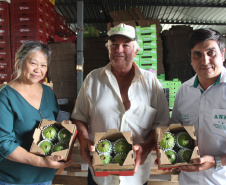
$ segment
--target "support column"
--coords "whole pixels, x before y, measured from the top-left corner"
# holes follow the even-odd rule
[[[77,72],[77,96],[79,92],[82,84],[83,82],[83,66],[84,62],[83,51],[83,18],[84,2],[82,1],[77,1],[77,25],[78,29],[77,38],[77,64],[76,68]]]

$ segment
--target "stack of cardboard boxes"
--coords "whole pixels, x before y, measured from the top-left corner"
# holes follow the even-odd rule
[[[106,40],[105,42],[106,37],[90,37],[84,39],[84,75],[83,73],[84,78],[93,70],[98,68],[103,67],[109,62],[108,56],[108,52],[106,47],[105,46]]]
[[[51,47],[52,53],[51,61],[50,63],[48,73],[49,80],[53,82],[53,89],[55,94],[58,99],[64,99],[66,98],[70,100],[75,100],[77,95],[77,87],[76,66],[76,44],[74,43],[53,43],[49,44],[50,49]]]
[[[188,39],[191,34],[193,30],[192,27],[188,26],[174,26],[168,30],[164,30],[162,33],[163,44],[164,48],[164,65],[166,77],[167,80],[171,80],[177,77],[180,81],[184,82],[191,78],[195,73],[191,65],[189,54],[189,52],[187,46]]]

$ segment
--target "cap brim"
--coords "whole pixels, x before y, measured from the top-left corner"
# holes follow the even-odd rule
[[[107,41],[111,38],[115,36],[123,36],[128,38],[134,41],[135,39],[136,41],[136,38],[132,38],[124,35],[122,34],[116,34],[109,36],[104,40]]]

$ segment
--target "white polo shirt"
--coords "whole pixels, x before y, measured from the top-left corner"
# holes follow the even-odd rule
[[[130,109],[126,111],[123,104],[117,80],[111,71],[111,65],[110,63],[103,68],[96,69],[89,74],[84,81],[77,99],[75,107],[72,114],[72,118],[88,123],[88,130],[90,139],[94,141],[94,136],[95,132],[104,132],[110,129],[117,129],[120,131],[131,131],[133,135],[133,144],[143,143],[148,136],[149,132],[158,126],[169,125],[169,115],[168,104],[164,93],[160,83],[154,74],[142,69],[139,69],[135,63],[133,63],[135,70],[135,76],[128,91],[128,95],[131,105]],[[120,177],[120,184],[140,185],[146,182],[149,177],[151,164],[150,155],[149,155],[144,165],[140,165],[138,171],[134,176],[124,177]],[[93,175],[95,181],[99,184],[104,184],[108,185],[111,184],[111,177],[94,177]]]
[[[194,125],[196,133],[200,155],[201,157],[205,155],[220,156],[226,153],[226,70],[223,66],[222,72],[220,76],[216,82],[204,91],[199,84],[198,79],[196,74],[193,78],[182,84],[177,93],[173,110],[171,120],[172,123],[180,123],[184,125]],[[179,181],[181,185],[221,185],[226,184],[226,166],[221,169],[217,170],[213,168],[200,172],[181,172],[179,176]]]

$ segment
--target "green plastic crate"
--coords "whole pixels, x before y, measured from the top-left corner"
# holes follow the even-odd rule
[[[144,65],[140,63],[140,68],[144,69],[155,74],[157,77],[157,65],[153,64],[148,65]]]
[[[143,45],[143,40],[141,36],[142,35],[137,35],[137,42],[139,45]]]
[[[143,50],[144,52],[143,47],[143,45],[139,45],[139,50],[137,54],[139,55],[143,55]]]
[[[150,33],[152,34],[145,35],[141,35],[143,42],[155,40],[157,40],[157,36],[156,33]]]
[[[164,81],[165,81],[165,74],[161,74],[157,76],[158,79]]]
[[[140,64],[157,64],[157,58],[156,57],[148,56],[140,55]]]
[[[163,88],[169,88],[170,84],[170,81],[163,81],[162,84]]]
[[[156,40],[151,40],[153,41],[145,42],[143,44],[143,48],[146,49],[156,49],[157,48],[157,44]]]
[[[156,57],[157,60],[157,49],[156,48],[152,48],[150,49],[145,49],[143,52],[143,56],[147,56]]]
[[[140,59],[139,55],[136,55],[133,59],[134,62],[139,66],[140,66]]]
[[[151,25],[148,27],[143,27],[137,26],[135,27],[136,31],[136,33],[143,34],[156,32],[156,25],[154,24],[152,25]]]
[[[182,83],[180,83],[182,82],[177,79],[173,79],[172,84],[173,85],[178,87],[181,86]]]

